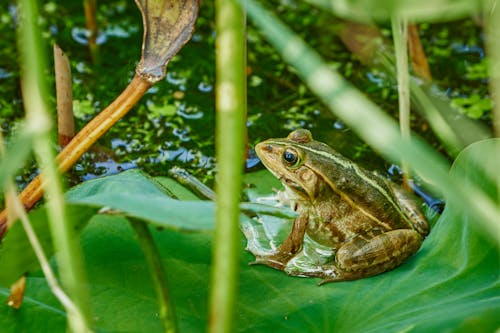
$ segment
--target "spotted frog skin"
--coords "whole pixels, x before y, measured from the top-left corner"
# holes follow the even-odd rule
[[[294,222],[291,232],[280,246],[272,254],[256,255],[256,263],[264,264],[277,269],[285,270],[287,263],[302,250],[305,234],[317,243],[332,249],[333,258],[314,270],[286,272],[292,275],[323,277],[323,282],[351,280],[372,276],[395,268],[419,249],[425,237],[429,232],[429,224],[409,194],[379,175],[363,169],[341,155],[325,144],[314,140],[309,130],[299,129],[290,133],[287,138],[269,139],[256,145],[255,150],[264,165],[281,181],[285,188],[285,196],[299,215]]]

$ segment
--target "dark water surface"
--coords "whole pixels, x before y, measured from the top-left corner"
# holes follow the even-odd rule
[[[166,175],[169,168],[176,164],[211,186],[215,175],[214,140],[214,42],[215,38],[213,5],[212,1],[203,1],[195,33],[192,39],[169,64],[166,78],[151,89],[125,118],[118,123],[90,152],[86,153],[70,174],[71,183],[139,166],[152,175]],[[81,1],[47,1],[40,7],[41,15],[40,20],[47,51],[47,58],[51,57],[51,44],[58,43],[71,60],[76,128],[80,128],[117,96],[132,77],[141,52],[142,26],[141,16],[133,1],[118,0],[98,3],[100,63],[92,63],[87,46],[87,34]],[[290,131],[299,127],[310,128],[316,139],[327,142],[348,157],[369,168],[398,175],[398,169],[381,159],[348,128],[326,110],[253,27],[248,25],[248,142],[250,150],[256,142],[271,137],[284,137]],[[300,1],[273,1],[277,14],[324,56],[330,64],[390,113],[397,114],[397,96],[395,79],[374,68],[368,68],[346,49],[336,34],[340,21]],[[473,20],[446,24],[420,26],[420,33],[436,83],[451,97],[468,98],[476,93],[481,101],[488,98],[485,85],[484,58],[480,28]],[[2,129],[6,137],[16,129],[16,124],[23,116],[15,35],[16,9],[12,2],[1,2],[0,7],[0,113]],[[422,119],[414,117],[411,125],[435,146],[439,145]],[[33,165],[18,175],[18,184],[26,183],[36,169]],[[250,152],[248,167],[258,166],[258,162]],[[47,78],[53,88],[53,70],[50,66]],[[55,105],[55,93],[51,87],[50,101]],[[382,32],[389,36],[389,30],[382,28]],[[488,118],[487,109],[481,117]]]

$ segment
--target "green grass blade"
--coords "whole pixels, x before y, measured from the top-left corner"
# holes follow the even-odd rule
[[[28,126],[24,123],[17,134],[10,139],[10,145],[6,148],[6,152],[0,159],[0,188],[4,188],[7,182],[14,177],[16,173],[20,170],[28,158],[32,150],[33,140],[38,130],[32,126]]]
[[[396,61],[398,91],[399,113],[399,122],[401,134],[405,139],[409,139],[411,135],[410,124],[410,101],[408,57],[408,24],[406,19],[395,17],[392,20],[392,28]],[[406,163],[403,159],[401,162],[404,175],[408,175]]]
[[[322,7],[331,11],[337,15],[356,21],[364,21],[383,20],[388,21],[395,16],[403,16],[412,21],[428,21],[460,19],[479,12],[483,1],[473,0],[407,0],[403,1],[397,0],[381,0],[377,1],[371,0],[306,0],[309,2]]]
[[[68,312],[68,326],[71,331],[80,332],[90,331],[89,301],[80,245],[67,221],[62,189],[55,161],[55,152],[53,151],[49,133],[50,127],[49,109],[47,101],[47,91],[44,71],[45,67],[45,58],[41,43],[40,29],[37,24],[39,16],[36,1],[30,0],[20,0],[20,19],[18,34],[18,45],[21,56],[21,69],[23,100],[26,111],[27,122],[39,125],[40,131],[34,141],[34,150],[42,171],[45,191],[48,199],[47,204],[50,230],[56,251],[56,258],[63,287],[78,308],[78,314]]]
[[[496,137],[500,137],[500,10],[499,5],[496,0],[490,0],[487,5],[484,17],[486,22],[486,37],[485,39],[487,52],[490,60],[489,63],[489,73],[491,77],[490,82],[490,88],[494,102],[493,119],[493,123]]]

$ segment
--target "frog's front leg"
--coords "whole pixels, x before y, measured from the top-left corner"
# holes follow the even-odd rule
[[[302,248],[306,228],[308,221],[308,214],[303,214],[295,219],[290,233],[284,241],[273,254],[267,255],[257,255],[255,261],[250,264],[263,264],[278,269],[283,270],[290,259],[292,259]]]
[[[342,245],[338,250],[335,256],[335,264],[331,267],[323,267],[326,274],[322,283],[333,281],[353,280],[378,274],[392,269],[400,265],[402,261],[409,257],[419,249],[423,240],[421,236],[417,231],[409,229],[399,229],[383,233],[368,239],[362,235],[357,236]]]

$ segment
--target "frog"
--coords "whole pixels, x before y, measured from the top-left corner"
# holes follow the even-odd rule
[[[322,278],[321,284],[329,282],[354,280],[373,276],[394,269],[419,250],[430,229],[428,221],[411,193],[379,174],[365,169],[343,156],[325,143],[314,140],[309,130],[300,128],[293,131],[285,138],[269,139],[255,145],[255,151],[264,166],[276,177],[280,180],[284,188],[280,196],[297,214],[289,233],[281,244],[267,254],[255,254],[255,261],[251,264],[262,264],[298,276],[309,276]],[[287,264],[302,251],[305,237],[308,237],[318,244],[331,250],[331,255],[327,261],[317,264],[314,269],[302,270],[287,270]]]

